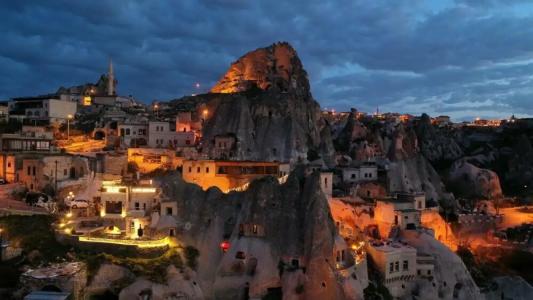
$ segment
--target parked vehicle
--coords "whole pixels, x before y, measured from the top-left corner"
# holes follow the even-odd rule
[[[89,204],[87,200],[81,199],[75,199],[71,201],[66,203],[70,208],[88,208],[89,206]]]

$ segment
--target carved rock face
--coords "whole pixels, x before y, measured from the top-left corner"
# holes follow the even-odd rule
[[[227,72],[211,90],[212,93],[234,93],[246,91],[256,87],[264,91],[269,90],[281,92],[287,92],[308,97],[310,96],[310,90],[306,72],[303,68],[302,64],[295,51],[290,44],[283,42],[274,44],[268,47],[257,49],[246,54],[233,63]]]

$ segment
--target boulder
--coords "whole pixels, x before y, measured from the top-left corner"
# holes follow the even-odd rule
[[[493,171],[487,169],[483,169],[476,166],[464,159],[461,159],[452,164],[448,174],[448,180],[453,191],[459,195],[466,197],[481,197],[486,199],[490,199],[502,197],[502,191],[498,175]]]

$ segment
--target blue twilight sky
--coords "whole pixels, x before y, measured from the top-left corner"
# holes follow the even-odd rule
[[[364,111],[394,111],[418,114],[424,112],[434,115],[447,114],[457,120],[479,116],[484,117],[533,116],[533,0],[392,0],[388,1],[348,0],[327,1],[321,0],[202,0],[154,1],[40,1],[16,1],[0,0],[0,99],[53,92],[59,87],[95,81],[106,70],[109,57],[113,59],[120,95],[132,95],[146,102],[156,99],[166,100],[197,92],[206,91],[223,75],[230,63],[246,52],[282,40],[290,42],[297,50],[309,75],[313,94],[323,107],[345,110],[352,106]],[[194,86],[197,81],[202,85],[199,91]]]

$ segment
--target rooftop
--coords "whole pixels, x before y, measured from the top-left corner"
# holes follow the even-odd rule
[[[369,243],[369,246],[373,248],[378,251],[389,253],[398,252],[415,252],[416,254],[416,249],[406,244],[405,244],[398,242],[377,241],[373,241]]]

